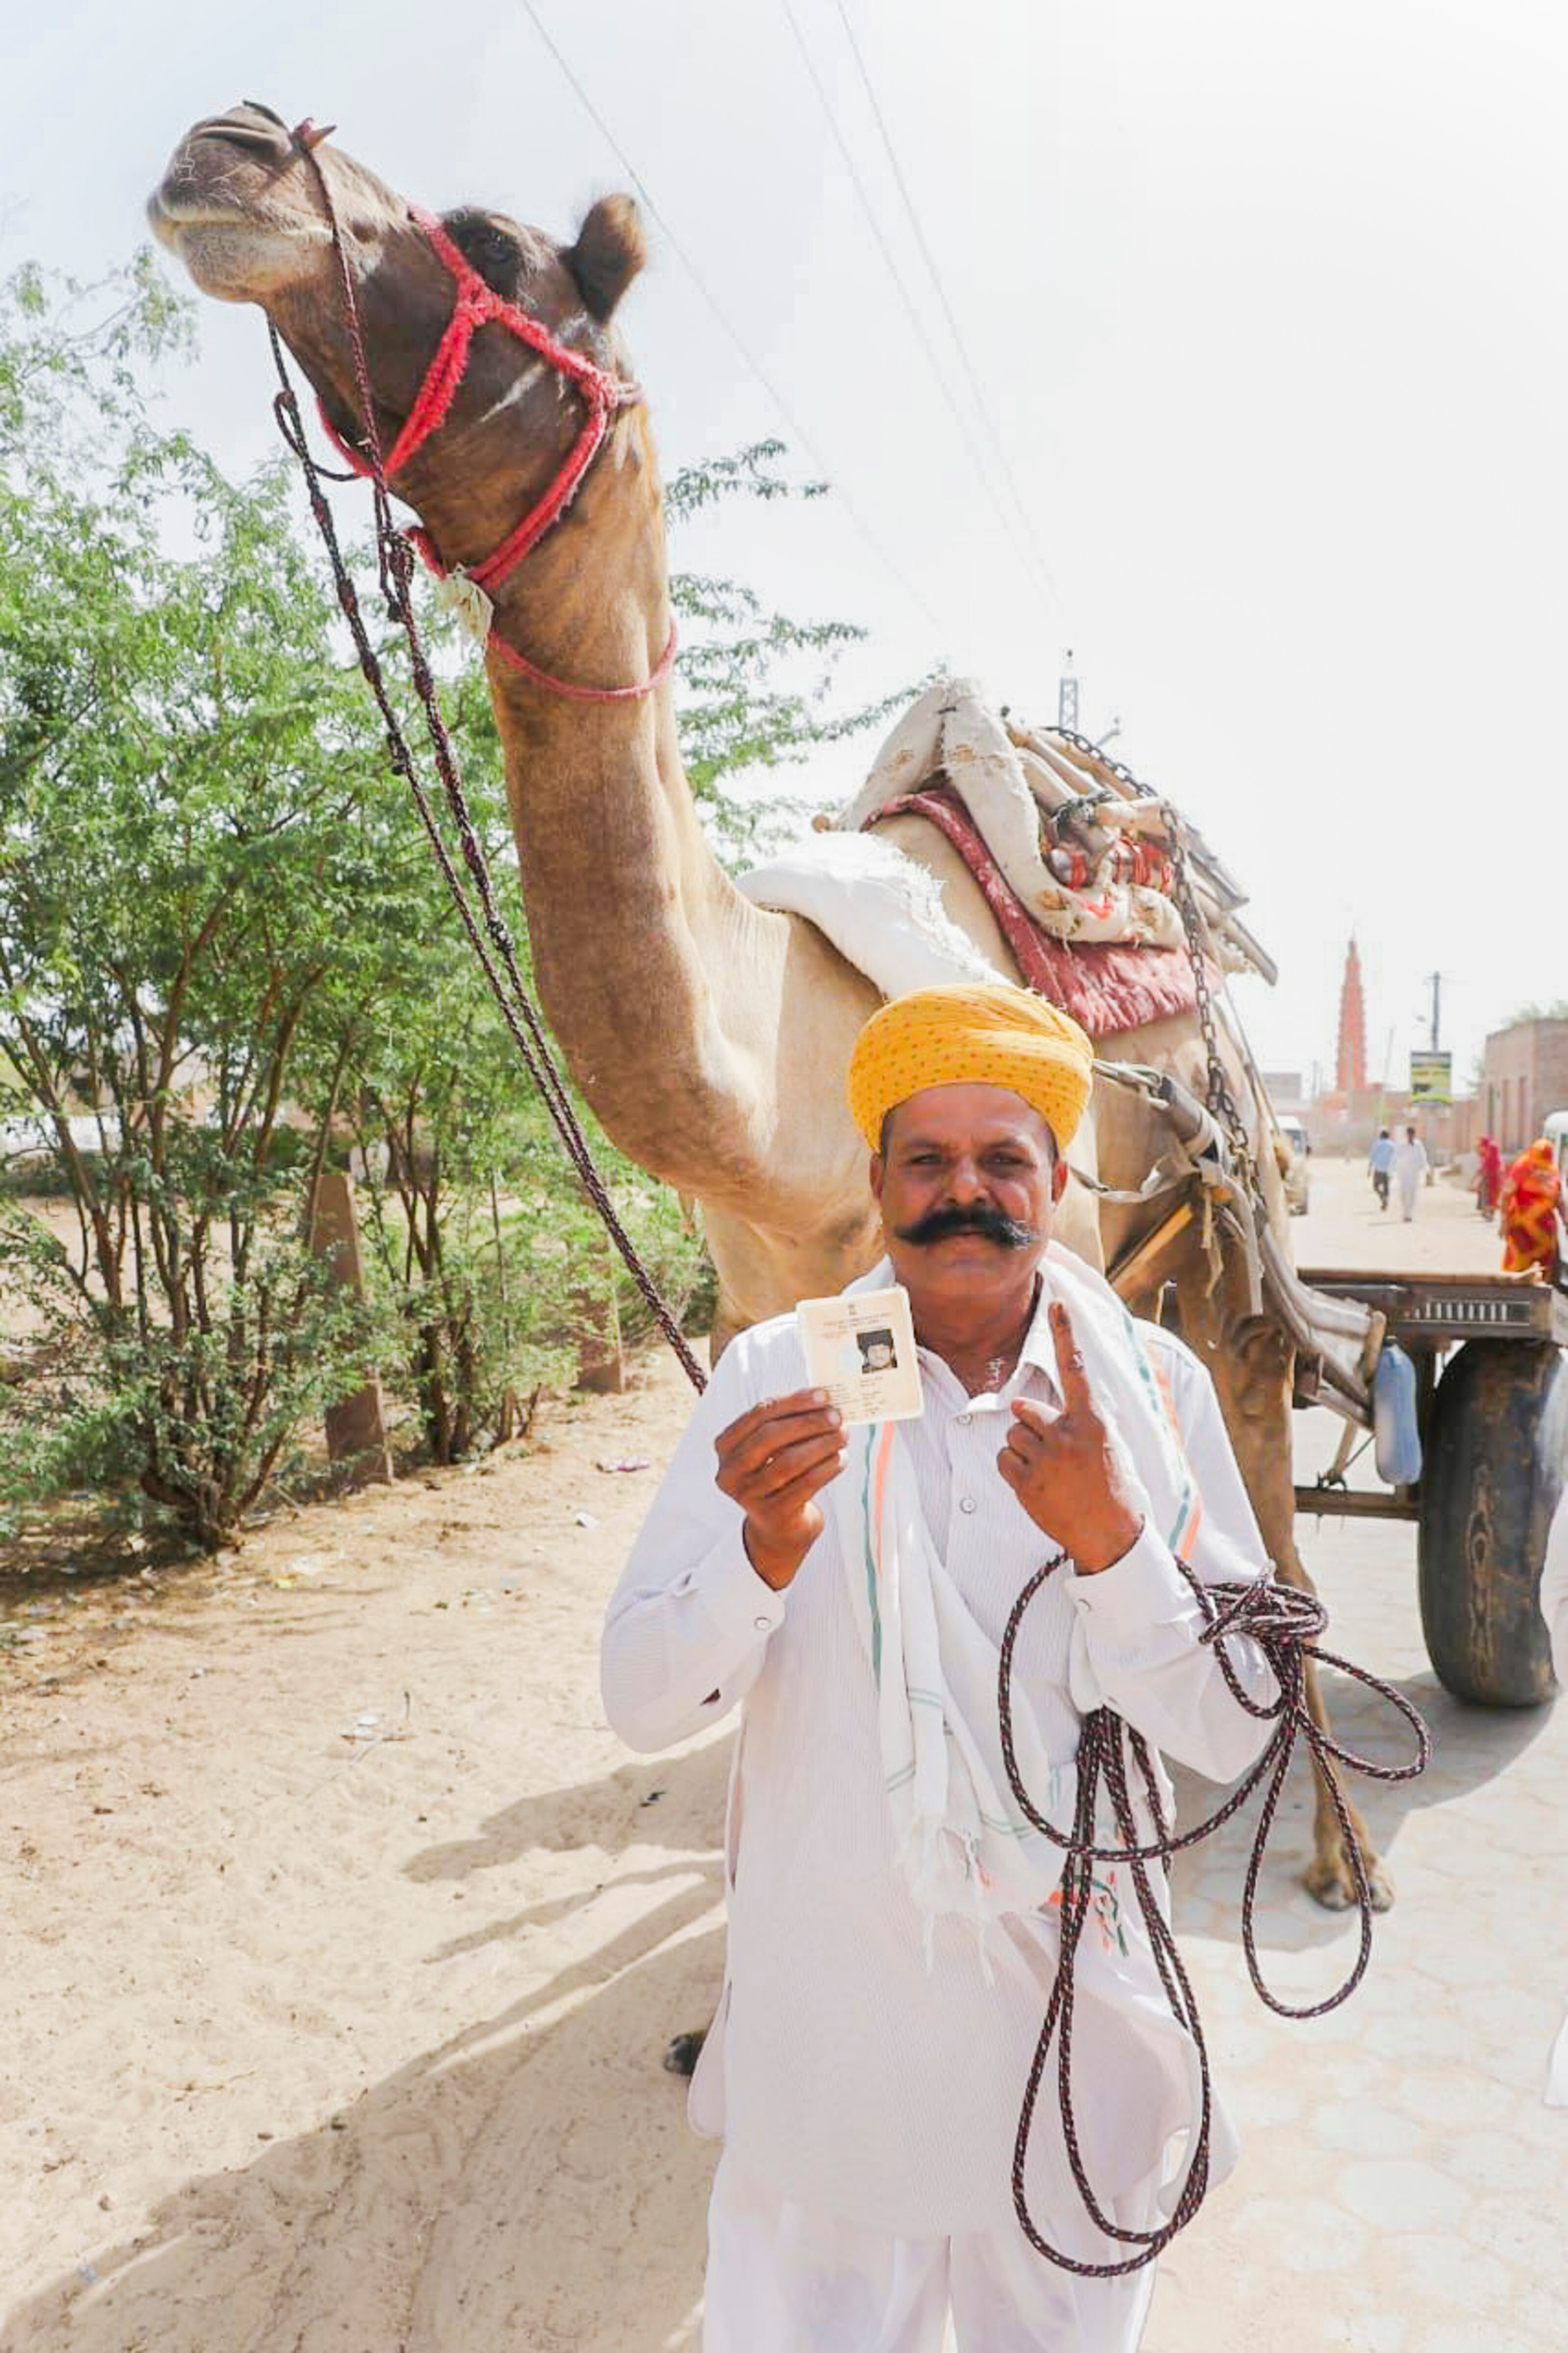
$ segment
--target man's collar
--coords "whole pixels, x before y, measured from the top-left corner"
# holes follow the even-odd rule
[[[1027,1364],[1044,1372],[1055,1382],[1057,1371],[1057,1356],[1055,1338],[1050,1326],[1048,1313],[1052,1293],[1047,1263],[1042,1260],[1038,1271],[1039,1279],[1035,1311],[1019,1356],[1020,1364]]]

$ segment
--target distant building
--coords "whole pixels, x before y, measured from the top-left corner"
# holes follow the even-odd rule
[[[1519,1021],[1487,1036],[1479,1096],[1481,1123],[1507,1154],[1518,1153],[1540,1134],[1549,1113],[1568,1108],[1568,1018],[1542,1018]]]
[[[1367,1089],[1364,997],[1357,943],[1352,935],[1348,946],[1342,985],[1334,1092],[1349,1099]]]
[[[1307,1100],[1303,1083],[1303,1074],[1298,1071],[1265,1071],[1260,1073],[1266,1091],[1277,1112],[1300,1116],[1305,1109]]]

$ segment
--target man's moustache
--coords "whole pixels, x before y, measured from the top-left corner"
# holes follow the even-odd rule
[[[980,1205],[971,1208],[943,1208],[933,1210],[910,1227],[897,1229],[897,1239],[914,1247],[930,1245],[956,1235],[975,1233],[1007,1249],[1021,1250],[1037,1244],[1041,1237],[1035,1228],[1014,1219],[994,1208]]]

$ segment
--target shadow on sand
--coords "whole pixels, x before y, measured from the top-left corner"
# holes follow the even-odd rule
[[[410,2062],[313,2131],[267,2145],[251,2164],[196,2179],[165,2199],[137,2239],[92,2252],[93,2283],[71,2273],[10,2311],[0,2329],[2,2353],[42,2353],[68,2342],[79,2353],[671,2353],[695,2345],[706,2187],[714,2153],[688,2131],[682,2085],[659,2068],[668,2034],[710,2016],[722,1971],[720,1858],[707,1848],[721,1817],[728,1742],[670,1759],[637,1759],[599,1781],[510,1804],[468,1841],[427,1850],[408,1866],[415,1880],[463,1880],[539,1850],[668,1848],[668,1861],[611,1874],[601,1888],[545,1899],[428,1954],[430,1964],[583,1915],[583,1956],[522,1997]],[[1548,1726],[1550,1709],[1511,1715],[1467,1709],[1422,1673],[1402,1686],[1433,1727],[1436,1757],[1423,1781],[1390,1785],[1357,1781],[1353,1793],[1384,1854],[1394,1852],[1406,1814],[1477,1788],[1501,1774]],[[1310,1832],[1310,1783],[1302,1767],[1292,1774],[1260,1892],[1268,1943],[1307,1948],[1345,1933],[1344,1916],[1320,1912],[1299,1884]],[[1362,1686],[1334,1675],[1329,1695],[1336,1728],[1350,1746],[1390,1763],[1407,1754],[1405,1729]],[[1250,1807],[1182,1866],[1233,1877],[1238,1911],[1222,1933],[1239,1936],[1239,1894],[1257,1814]],[[1179,1775],[1180,1818],[1190,1824],[1217,1801],[1213,1787]],[[666,1891],[627,1924],[623,1895],[630,1889]],[[605,1936],[593,1938],[592,1907],[607,1906]]]
[[[687,2126],[684,2084],[661,2070],[660,2052],[675,2028],[706,2021],[718,1997],[722,1962],[720,1857],[697,1851],[721,1817],[728,1742],[671,1759],[640,1760],[599,1782],[510,1806],[474,1841],[420,1859],[416,1877],[459,1876],[539,1847],[573,1847],[572,1825],[593,1814],[595,1846],[679,1845],[668,1862],[615,1875],[601,1888],[542,1902],[426,1956],[430,1963],[581,1912],[583,1957],[391,2074],[312,2131],[268,2144],[250,2164],[195,2179],[164,2200],[136,2239],[90,2252],[91,2282],[73,2272],[10,2310],[0,2324],[2,2353],[44,2353],[68,2342],[75,2353],[664,2353],[696,2343],[707,2185],[715,2152]],[[627,1924],[624,1891],[668,1889]],[[606,1906],[605,1934],[593,1936],[593,1906]]]

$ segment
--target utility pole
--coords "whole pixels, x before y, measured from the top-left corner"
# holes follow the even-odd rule
[[[1058,727],[1077,732],[1079,725],[1079,681],[1072,670],[1074,658],[1072,649],[1067,649],[1064,657],[1065,667],[1058,681]]]
[[[1430,1023],[1430,1050],[1435,1053],[1438,1050],[1440,1042],[1440,987],[1443,976],[1437,971],[1428,976],[1432,992]]]

